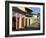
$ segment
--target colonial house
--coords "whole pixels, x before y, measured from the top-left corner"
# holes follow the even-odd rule
[[[30,13],[33,11],[31,9],[23,7],[22,8],[20,7],[13,7],[12,12],[13,10],[12,22],[13,29],[17,29],[15,30],[20,29],[24,29],[26,27],[39,27],[38,24],[39,24],[37,18],[38,18],[37,15]]]

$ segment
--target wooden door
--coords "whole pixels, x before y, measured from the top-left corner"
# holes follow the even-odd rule
[[[12,30],[16,30],[16,17],[12,17]]]

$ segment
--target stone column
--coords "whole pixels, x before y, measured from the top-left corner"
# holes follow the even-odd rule
[[[29,27],[29,18],[27,18],[27,27]]]
[[[22,17],[20,15],[19,19],[20,17],[19,22],[19,28],[22,28],[21,23],[21,19]]]

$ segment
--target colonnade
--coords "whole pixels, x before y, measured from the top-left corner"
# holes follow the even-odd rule
[[[26,27],[30,27],[31,22],[31,18],[29,17],[21,16],[18,18],[16,18],[16,29],[21,29],[22,28],[23,29],[26,25]]]

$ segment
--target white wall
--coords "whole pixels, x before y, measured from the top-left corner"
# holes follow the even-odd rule
[[[5,36],[5,0],[0,0],[0,38],[5,38],[4,36]],[[40,36],[25,36],[25,37],[16,37],[16,38],[46,38],[46,35],[42,35],[42,36],[40,35]],[[45,0],[16,0],[16,1],[26,1],[26,2],[46,2]],[[46,19],[46,17],[45,18]],[[46,5],[45,5],[46,6]],[[46,8],[45,9],[46,9]],[[46,13],[45,13],[46,14]],[[46,16],[46,15],[45,16]],[[45,20],[46,21],[46,20]],[[45,27],[46,27],[46,26]],[[46,31],[45,31],[46,32]],[[45,34],[46,34],[46,33]]]

